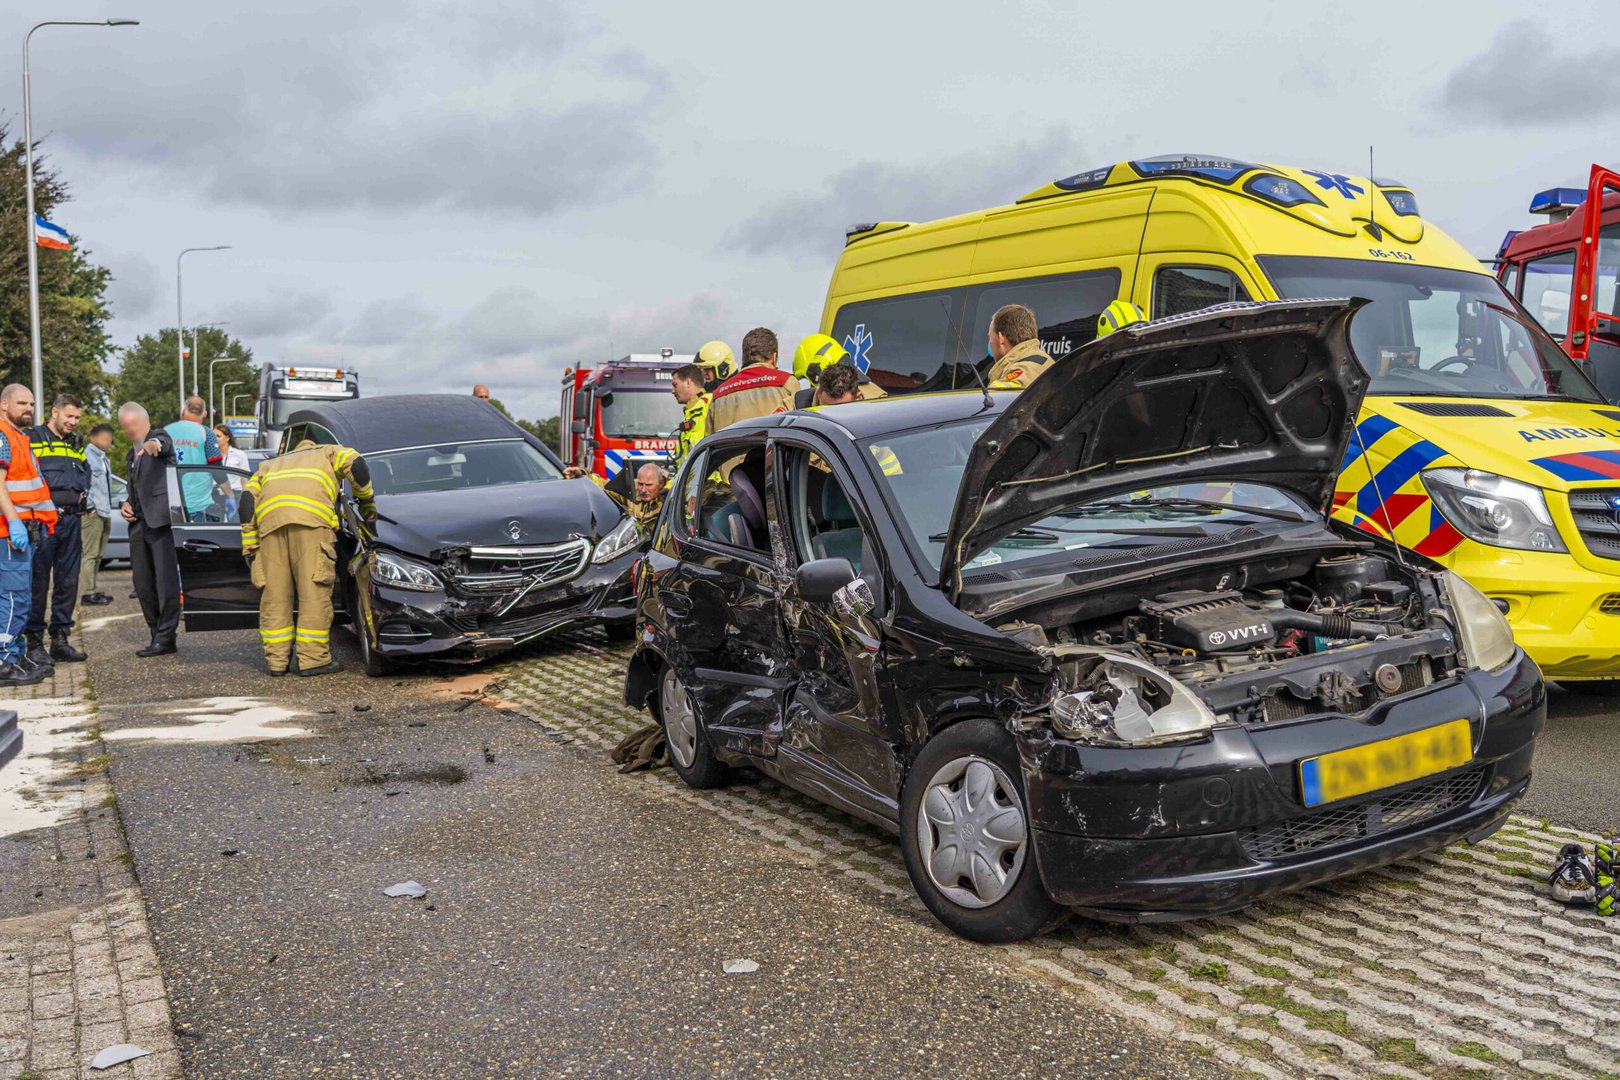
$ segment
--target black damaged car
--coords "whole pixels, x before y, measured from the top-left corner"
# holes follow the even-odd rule
[[[470,661],[500,653],[568,626],[604,623],[612,634],[628,634],[634,612],[628,573],[643,539],[637,526],[602,489],[589,480],[565,480],[553,451],[485,402],[462,395],[404,395],[352,400],[299,410],[289,418],[286,447],[308,440],[346,445],[366,456],[379,511],[376,525],[364,526],[345,484],[340,504],[335,620],[354,626],[367,674],[382,675],[400,660]],[[187,631],[257,626],[258,595],[249,582],[231,497],[248,475],[219,466],[177,469],[170,488],[176,511],[175,532],[184,592],[183,612]]]
[[[638,646],[627,674],[626,699],[662,720],[674,769],[692,787],[719,786],[745,765],[899,834],[909,877],[931,910],[956,933],[986,942],[1018,939],[1077,911],[1106,920],[1169,920],[1238,909],[1256,899],[1494,832],[1529,783],[1533,748],[1546,714],[1542,679],[1489,599],[1452,573],[1329,521],[1324,512],[1368,379],[1351,352],[1348,329],[1359,300],[1234,305],[1128,328],[1063,359],[1024,393],[932,394],[783,414],[735,425],[705,440],[680,474],[648,553],[637,566]]]

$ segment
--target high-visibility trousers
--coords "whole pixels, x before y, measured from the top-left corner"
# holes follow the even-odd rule
[[[268,669],[275,671],[286,670],[295,645],[299,670],[309,670],[330,663],[330,629],[333,616],[332,595],[335,578],[336,547],[334,530],[328,527],[289,524],[261,537],[253,568],[253,581],[263,590],[260,600],[260,636]]]

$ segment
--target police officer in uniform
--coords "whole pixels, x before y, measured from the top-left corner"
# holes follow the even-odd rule
[[[704,386],[705,369],[696,364],[688,364],[676,370],[671,376],[672,394],[683,409],[682,421],[676,433],[677,445],[670,455],[672,468],[678,468],[693,448],[707,433],[707,419],[711,398]]]
[[[251,561],[253,585],[261,589],[260,636],[269,675],[286,675],[295,645],[300,675],[315,676],[342,670],[331,657],[329,644],[336,557],[337,502],[341,480],[348,480],[366,523],[377,520],[368,464],[355,450],[336,445],[319,445],[305,439],[290,453],[266,460],[244,485],[239,508],[244,553]]]
[[[40,682],[55,670],[47,655],[38,659],[27,657],[25,629],[32,599],[32,547],[55,526],[57,517],[48,488],[38,468],[25,429],[33,422],[34,400],[28,387],[13,383],[0,392],[0,462],[5,472],[4,492],[0,494],[0,511],[6,519],[7,540],[0,548],[0,685],[28,685]]]
[[[68,636],[73,625],[82,553],[82,522],[89,509],[90,468],[83,438],[75,432],[82,415],[82,402],[71,394],[60,394],[53,400],[49,420],[27,431],[32,448],[58,514],[57,528],[34,547],[30,614],[26,631],[30,655],[43,651],[48,617],[51,643],[48,654],[51,661],[82,662],[87,655],[72,645]]]

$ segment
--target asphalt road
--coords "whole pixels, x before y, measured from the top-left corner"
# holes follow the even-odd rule
[[[468,701],[487,673],[455,681],[430,674],[371,681],[357,674],[272,680],[260,674],[252,632],[182,636],[179,657],[134,658],[145,632],[117,577],[109,590],[121,599],[87,630],[93,686],[109,743],[119,807],[151,916],[189,1074],[197,1077],[680,1076],[1221,1076],[1214,1062],[1100,1006],[1087,991],[944,933],[910,898],[879,899],[817,858],[727,827],[642,776],[622,776],[533,720]],[[282,719],[312,735],[247,742],[246,733]],[[410,878],[428,887],[425,899],[385,898],[382,889]],[[733,958],[758,962],[753,974],[722,973]]]
[[[1620,799],[1613,770],[1620,769],[1620,697],[1602,697],[1565,691],[1554,684],[1549,691],[1549,718],[1536,752],[1535,773],[1530,792],[1519,808],[1521,813],[1607,835],[1620,834]]]

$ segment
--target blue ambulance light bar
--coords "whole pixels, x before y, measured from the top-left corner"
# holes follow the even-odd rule
[[[1554,188],[1545,190],[1534,195],[1529,206],[1529,213],[1547,215],[1553,220],[1562,220],[1567,217],[1577,208],[1584,204],[1587,192],[1580,188]]]

